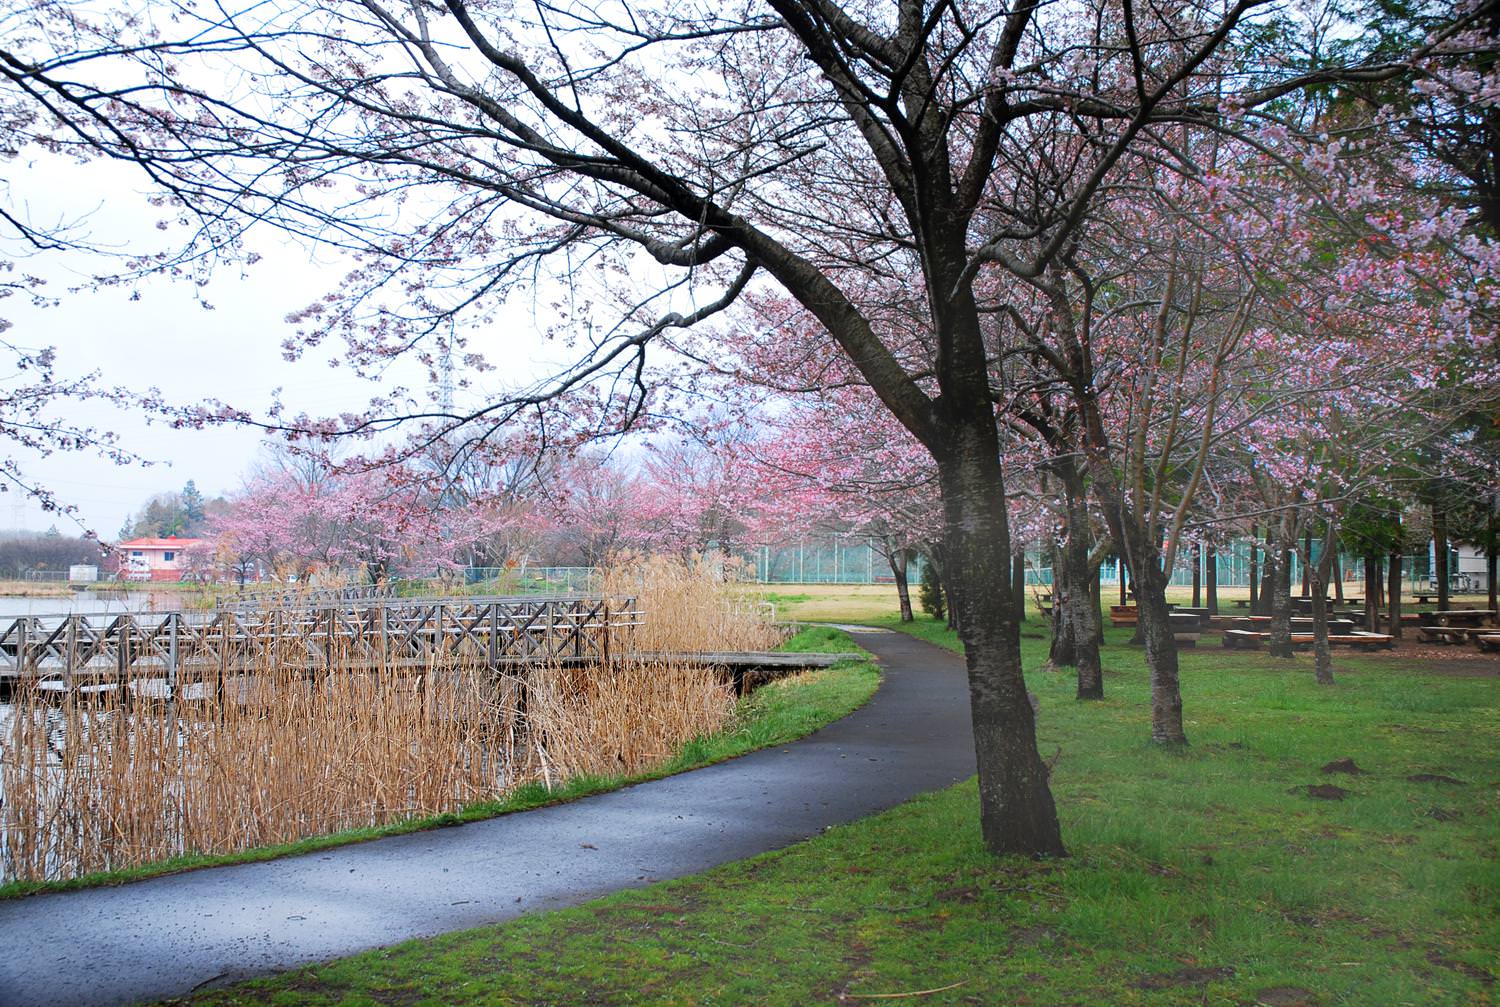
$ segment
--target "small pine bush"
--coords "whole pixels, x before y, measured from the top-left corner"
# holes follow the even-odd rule
[[[919,603],[922,610],[935,619],[940,621],[946,618],[945,600],[942,586],[935,567],[930,563],[924,563],[919,590]]]

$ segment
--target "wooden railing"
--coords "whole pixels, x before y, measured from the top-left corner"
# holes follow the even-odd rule
[[[76,614],[17,618],[0,630],[0,681],[53,681],[70,687],[148,677],[164,680],[169,693],[184,682],[275,667],[391,670],[432,668],[444,662],[465,661],[493,668],[526,663],[605,660],[630,649],[632,631],[641,619],[634,600],[579,596],[546,598],[357,599],[338,604],[288,606],[195,613]]]

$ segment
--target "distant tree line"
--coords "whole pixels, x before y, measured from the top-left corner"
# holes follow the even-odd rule
[[[0,536],[0,577],[11,579],[23,579],[30,571],[65,571],[74,564],[103,565],[103,549],[97,541],[82,536],[74,537],[64,536],[53,528],[46,532],[16,531]]]

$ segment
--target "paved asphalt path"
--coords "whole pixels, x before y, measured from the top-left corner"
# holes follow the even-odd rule
[[[867,632],[854,637],[881,660],[886,678],[863,709],[798,742],[694,771],[553,807],[269,862],[205,869],[120,886],[0,901],[0,1005],[114,1004],[161,998],[407,940],[582,903],[610,892],[690,874],[782,847],[969,776],[975,765],[965,679],[959,658],[902,634]]]

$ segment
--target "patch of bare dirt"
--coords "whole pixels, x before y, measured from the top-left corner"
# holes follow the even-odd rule
[[[1229,966],[1209,967],[1187,966],[1168,973],[1164,973],[1143,977],[1131,984],[1141,990],[1162,990],[1205,985],[1216,980],[1230,978],[1235,975],[1235,969]]]
[[[951,888],[937,893],[936,898],[942,901],[965,903],[971,903],[977,900],[978,894],[978,888],[973,886]]]
[[[1058,937],[1058,931],[1050,927],[1037,925],[1019,928],[1011,932],[1012,945],[1020,947],[1030,947],[1045,943],[1050,943]]]
[[[1326,774],[1338,774],[1363,775],[1366,771],[1357,766],[1354,760],[1348,756],[1330,762],[1321,767],[1321,773]]]
[[[1361,659],[1369,658],[1399,665],[1414,672],[1459,677],[1500,677],[1500,655],[1479,651],[1473,644],[1457,645],[1442,645],[1425,643],[1415,638],[1415,629],[1408,628],[1409,636],[1397,642],[1392,649],[1360,653]]]
[[[1316,1007],[1319,1001],[1316,995],[1311,991],[1296,986],[1276,986],[1257,991],[1254,1003],[1260,1007]]]
[[[1426,958],[1431,964],[1450,969],[1478,981],[1485,986],[1493,986],[1496,978],[1488,971],[1484,969],[1459,960],[1446,957],[1441,951],[1435,949],[1427,952]]]

